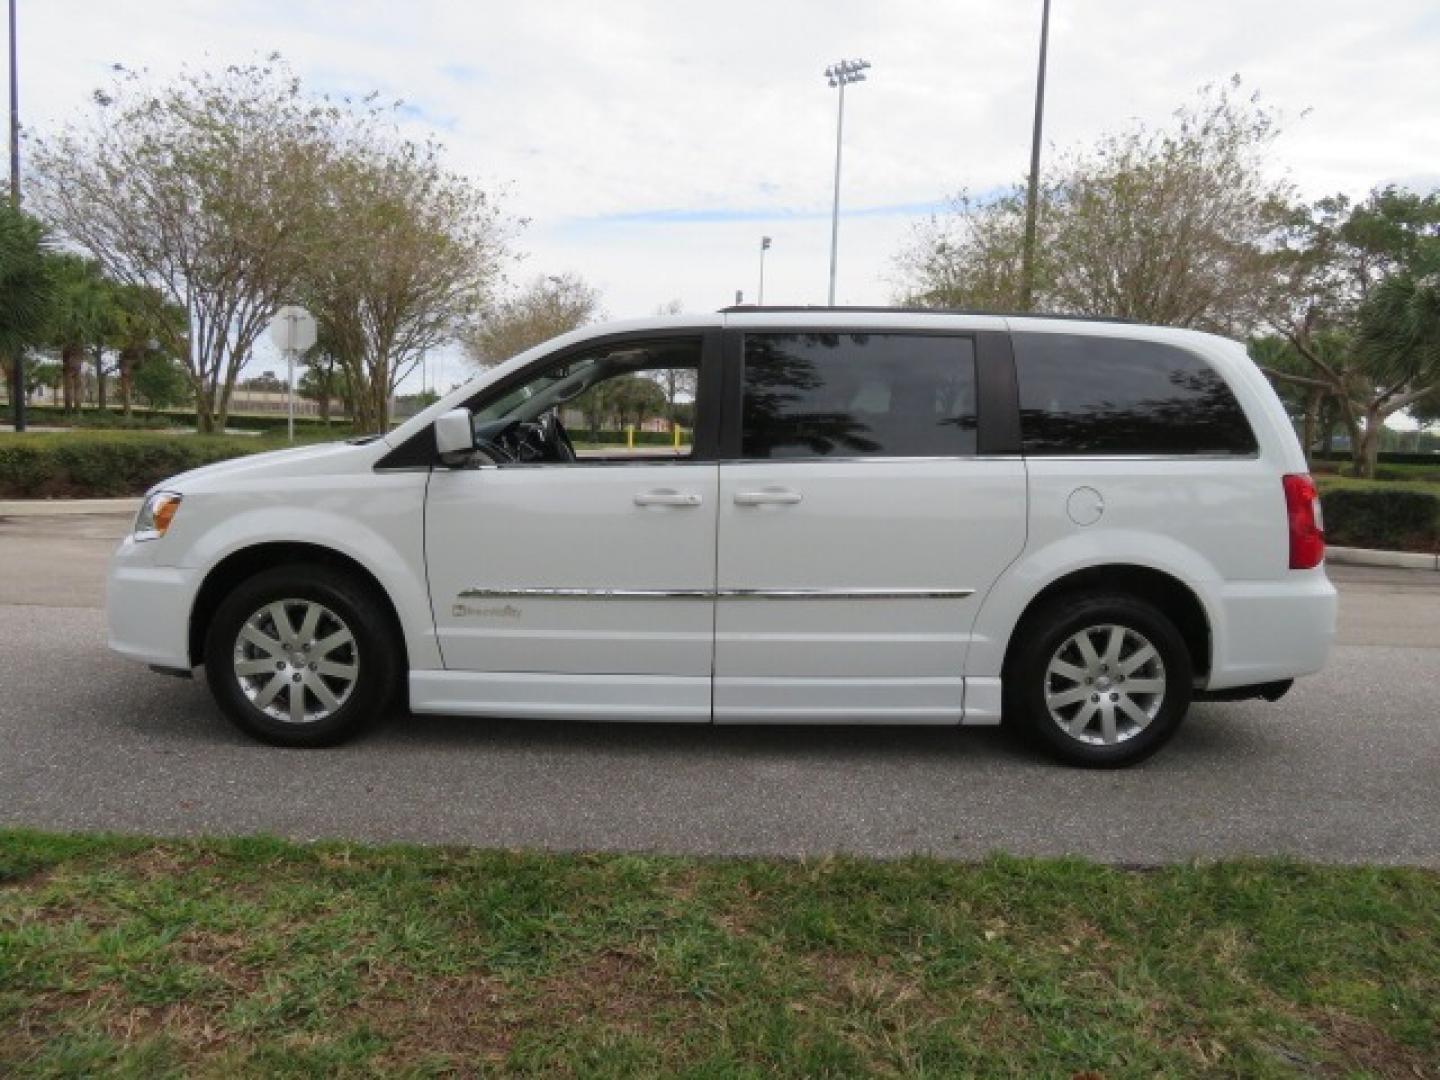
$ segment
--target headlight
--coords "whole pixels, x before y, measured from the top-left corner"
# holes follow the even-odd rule
[[[165,535],[182,501],[182,495],[173,492],[159,491],[148,496],[141,508],[135,524],[133,536],[136,541],[146,541],[160,538]]]

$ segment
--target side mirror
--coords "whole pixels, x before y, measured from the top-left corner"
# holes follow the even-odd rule
[[[435,441],[439,455],[446,464],[460,464],[475,448],[472,412],[466,408],[456,408],[438,417],[434,425]]]

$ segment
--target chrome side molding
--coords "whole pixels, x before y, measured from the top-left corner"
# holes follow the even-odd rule
[[[963,599],[973,595],[974,589],[888,588],[835,589],[720,589],[716,595],[722,599],[763,600],[852,600],[861,599],[884,600],[933,599]]]
[[[512,599],[519,598],[542,599],[620,600],[677,599],[696,600],[707,600],[714,597],[714,591],[705,589],[602,589],[537,587],[533,588],[470,588],[462,591],[458,596],[463,599]]]
[[[885,588],[855,589],[743,589],[739,588],[712,590],[700,589],[601,589],[541,587],[531,588],[477,588],[464,589],[458,596],[462,599],[524,599],[635,600],[673,599],[690,600],[725,599],[748,600],[901,600],[922,599],[935,600],[968,598],[974,594],[974,589]]]

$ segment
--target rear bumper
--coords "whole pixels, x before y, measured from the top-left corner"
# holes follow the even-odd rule
[[[1335,636],[1338,607],[1338,594],[1321,570],[1294,573],[1290,579],[1273,582],[1234,582],[1223,585],[1215,599],[1219,617],[1215,622],[1213,666],[1204,689],[1215,690],[1281,681],[1317,672],[1325,665]]]
[[[119,654],[150,665],[175,670],[189,670],[189,619],[197,584],[197,570],[146,565],[147,552],[127,537],[113,557],[107,579],[106,608],[109,647]]]

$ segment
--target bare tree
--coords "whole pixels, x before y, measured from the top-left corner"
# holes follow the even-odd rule
[[[263,62],[206,72],[187,69],[170,82],[156,84],[144,73],[117,68],[110,86],[95,95],[95,110],[85,123],[73,123],[35,145],[34,204],[62,236],[81,246],[122,284],[151,287],[155,304],[176,303],[188,312],[188,333],[180,335],[160,309],[151,322],[172,336],[167,348],[184,359],[195,394],[198,425],[203,432],[223,428],[236,377],[277,306],[290,297],[315,239],[315,179],[341,111],[330,103],[307,98],[284,63],[274,56]]]
[[[516,295],[498,302],[485,311],[462,339],[467,354],[474,363],[482,367],[494,366],[529,348],[600,318],[600,294],[575,274],[538,276]]]
[[[1203,88],[1198,102],[1177,111],[1171,124],[1158,130],[1140,126],[1102,138],[1095,147],[1062,155],[1040,186],[1035,294],[1038,307],[1068,313],[1127,317],[1142,321],[1244,334],[1255,326],[1269,268],[1264,257],[1290,189],[1266,173],[1264,155],[1278,131],[1276,117],[1253,97],[1240,97],[1238,78],[1221,86]],[[1012,309],[1019,306],[1025,186],[1022,182],[990,202],[958,197],[952,214],[923,224],[897,260],[901,293],[910,301],[928,305]]]
[[[487,301],[509,255],[508,244],[517,224],[503,213],[494,199],[469,179],[445,168],[435,142],[414,143],[389,134],[371,115],[338,136],[322,175],[324,202],[320,211],[323,248],[303,273],[302,293],[318,318],[346,379],[357,429],[385,430],[394,389],[418,363],[423,353],[455,339]]]
[[[926,307],[1015,312],[1023,309],[1021,261],[1025,223],[1025,192],[1021,186],[988,201],[978,201],[964,191],[952,198],[947,216],[934,215],[914,226],[909,244],[895,258],[902,301],[908,304]],[[1046,251],[1053,193],[1043,188],[1039,193],[1037,221],[1038,251]],[[1046,306],[1052,302],[1043,287],[1039,291]],[[1037,276],[1049,267],[1037,264]]]

